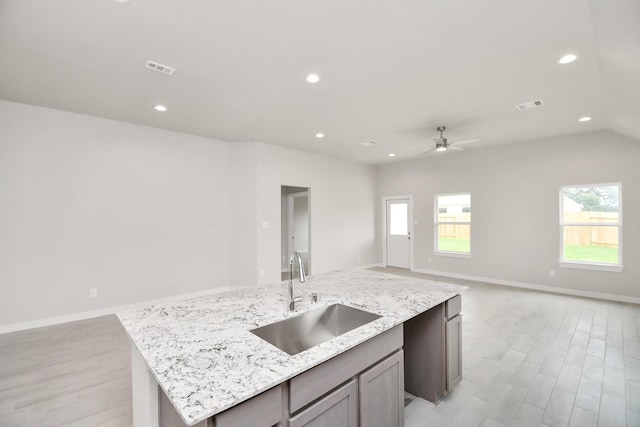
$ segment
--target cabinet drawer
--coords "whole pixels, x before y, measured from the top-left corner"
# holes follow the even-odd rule
[[[352,381],[307,408],[289,420],[289,427],[304,427],[308,426],[319,427],[356,427],[357,421],[357,393],[356,380]]]
[[[281,421],[282,417],[282,386],[278,386],[235,406],[215,416],[215,427],[270,427],[275,425]]]
[[[446,302],[446,318],[451,319],[461,313],[461,295],[457,295]]]
[[[313,401],[359,373],[365,368],[370,366],[402,347],[403,343],[403,326],[399,325],[391,329],[315,367],[295,377],[290,380],[290,412],[294,413]]]

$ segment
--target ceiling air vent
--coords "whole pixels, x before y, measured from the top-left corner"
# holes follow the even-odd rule
[[[145,67],[162,73],[167,75],[171,75],[175,72],[175,68],[173,68],[150,60],[146,63]]]
[[[360,144],[364,146],[371,146],[376,145],[376,141],[374,141],[370,140],[370,141],[361,142]]]
[[[542,100],[536,100],[534,101],[528,102],[516,105],[517,110],[524,110],[543,106],[544,104]]]

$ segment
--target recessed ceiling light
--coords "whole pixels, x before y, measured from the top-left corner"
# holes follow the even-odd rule
[[[306,79],[308,83],[315,83],[319,82],[320,78],[317,74],[309,74]]]
[[[166,107],[162,105],[157,105],[153,107],[155,108],[154,109],[158,111],[163,112],[167,111],[167,107]]]
[[[316,133],[315,136],[317,138],[324,138],[325,135],[322,133]]]
[[[584,116],[579,119],[580,122],[587,122],[591,120],[591,117],[587,116]]]
[[[567,64],[573,62],[577,59],[577,56],[573,54],[567,54],[560,58],[558,61],[559,64]]]
[[[395,153],[391,153],[387,156],[391,157],[395,157],[397,155]]]
[[[114,2],[119,3],[128,3],[132,0],[113,0]]]

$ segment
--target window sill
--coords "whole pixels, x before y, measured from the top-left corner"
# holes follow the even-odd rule
[[[441,256],[458,258],[469,259],[471,258],[471,253],[454,252],[440,251],[434,251],[434,255],[437,256]]]
[[[624,268],[622,265],[606,264],[587,263],[581,262],[563,261],[559,261],[560,267],[578,269],[596,270],[601,271],[618,272],[622,272]]]

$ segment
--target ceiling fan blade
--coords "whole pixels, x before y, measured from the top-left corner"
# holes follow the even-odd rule
[[[464,148],[459,146],[455,146],[451,144],[448,144],[447,149],[448,150],[460,151],[464,151],[466,149]]]
[[[402,147],[403,152],[404,151],[419,150],[424,150],[425,148],[425,146],[423,145],[421,146],[410,146]]]
[[[435,152],[436,148],[437,147],[434,147],[420,154],[422,155],[426,155],[430,153]]]
[[[457,141],[455,141],[448,144],[450,145],[454,144],[457,145],[463,145],[479,143],[483,141],[482,138],[470,138],[472,139],[468,139]]]

